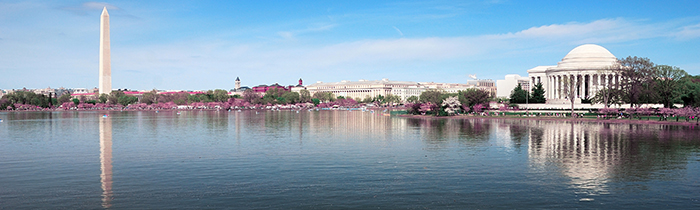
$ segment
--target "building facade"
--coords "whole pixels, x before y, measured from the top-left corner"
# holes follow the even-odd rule
[[[617,65],[617,58],[605,48],[594,44],[584,44],[573,49],[555,66],[539,66],[527,71],[529,76],[529,83],[533,85],[538,83],[542,83],[545,93],[545,97],[548,103],[557,103],[566,102],[568,98],[565,93],[566,87],[565,81],[569,81],[573,80],[576,84],[573,88],[575,91],[575,99],[578,103],[581,99],[594,97],[597,92],[607,86],[619,83],[619,78],[614,72],[610,70],[612,66]]]
[[[292,87],[295,87],[293,86],[282,86],[276,83],[277,84],[269,85],[259,85],[252,88],[254,92],[263,94],[269,90],[274,88],[287,92],[291,91]]]
[[[510,97],[512,91],[519,85],[520,85],[523,90],[529,91],[530,89],[530,83],[528,78],[515,74],[510,74],[505,76],[504,80],[497,80],[496,85],[497,86],[496,97]]]
[[[368,97],[375,97],[379,95],[385,96],[391,94],[400,96],[402,100],[414,95],[419,96],[422,92],[424,88],[420,86],[420,84],[416,82],[390,81],[386,78],[381,80],[370,81],[368,80],[350,81],[344,80],[340,82],[328,83],[319,82],[306,86],[306,88],[310,93],[312,95],[317,92],[330,92],[337,96],[342,96],[346,98],[361,99]]]
[[[414,96],[418,97],[427,90],[431,89],[442,90],[449,93],[456,93],[471,88],[476,88],[488,91],[494,96],[496,88],[492,80],[475,80],[474,82],[465,84],[451,83],[419,82],[399,81],[391,81],[386,79],[371,81],[367,80],[351,81],[344,80],[340,82],[328,83],[318,82],[305,87],[312,95],[317,92],[330,92],[337,96],[342,96],[346,98],[363,99],[368,97],[372,98],[381,95],[385,96],[390,94],[398,96],[402,101],[406,101],[409,97]],[[292,91],[299,91],[301,89],[292,89]]]

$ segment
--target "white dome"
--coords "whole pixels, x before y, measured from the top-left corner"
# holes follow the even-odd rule
[[[601,46],[593,44],[584,44],[573,49],[558,63],[557,68],[576,69],[582,69],[603,68],[608,67],[614,64],[617,60],[617,58],[605,48]]]

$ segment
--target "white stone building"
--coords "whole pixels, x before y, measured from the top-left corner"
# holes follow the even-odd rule
[[[379,95],[385,96],[391,94],[399,96],[403,100],[411,96],[419,96],[426,89],[416,82],[394,81],[390,81],[387,79],[380,80],[371,81],[367,80],[351,81],[344,80],[340,82],[328,83],[319,82],[306,86],[306,88],[310,93],[312,95],[317,92],[331,92],[336,96],[342,96],[346,98],[363,99],[366,97],[375,97]]]
[[[518,84],[520,84],[522,89],[525,90],[529,91],[530,89],[530,82],[528,78],[515,74],[508,74],[510,75],[506,75],[504,80],[497,80],[496,83],[497,90],[496,91],[496,97],[510,97],[512,91],[516,88]]]
[[[529,81],[533,86],[539,82],[541,82],[545,90],[545,97],[548,103],[559,103],[567,101],[564,92],[564,79],[567,77],[581,83],[576,88],[576,99],[579,103],[581,98],[592,98],[597,92],[608,84],[614,84],[619,82],[619,77],[609,70],[611,66],[617,64],[617,58],[606,49],[598,45],[592,44],[584,44],[573,49],[555,66],[538,66],[527,71],[529,76]]]
[[[421,93],[431,89],[441,90],[450,93],[456,93],[471,88],[476,88],[488,91],[493,95],[495,91],[493,80],[476,80],[466,84],[452,83],[419,82],[399,81],[391,81],[386,79],[370,81],[368,80],[350,81],[344,80],[340,82],[328,83],[318,82],[304,87],[292,88],[292,91],[298,92],[302,89],[308,90],[312,96],[315,92],[331,92],[336,96],[342,96],[346,98],[361,99],[368,97],[375,97],[379,95],[385,96],[390,94],[398,96],[403,101],[412,96],[420,97]]]

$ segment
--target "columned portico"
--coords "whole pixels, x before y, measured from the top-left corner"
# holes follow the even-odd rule
[[[545,90],[545,96],[547,99],[547,103],[559,103],[567,97],[564,91],[567,89],[565,81],[573,80],[577,87],[570,87],[575,98],[586,99],[593,98],[597,92],[611,84],[614,85],[618,83],[618,77],[608,69],[617,62],[617,58],[606,49],[598,45],[590,44],[586,44],[577,47],[572,50],[555,66],[540,66],[527,70],[533,87],[538,82],[542,83]]]

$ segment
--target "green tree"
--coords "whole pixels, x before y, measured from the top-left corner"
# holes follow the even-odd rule
[[[526,103],[527,92],[524,90],[522,88],[520,84],[518,84],[518,86],[511,91],[510,99],[510,103]]]
[[[208,91],[204,93],[200,93],[196,94],[197,96],[200,100],[200,102],[206,103],[215,101],[214,98],[214,92],[212,90],[208,90]]]
[[[67,102],[71,101],[71,95],[66,93],[62,94],[58,99],[58,103],[59,105]]]
[[[443,101],[443,91],[439,90],[430,89],[430,90],[425,91],[419,96],[419,100],[422,102],[426,103],[429,102],[436,105],[441,105]]]
[[[12,107],[13,105],[10,100],[6,98],[3,96],[4,97],[0,98],[0,110],[5,110],[9,107],[13,108]]]
[[[75,98],[73,99],[72,100],[72,101],[76,106],[80,104],[80,100],[76,98]]]
[[[188,103],[199,102],[203,101],[202,100],[199,96],[203,94],[196,94],[194,95],[188,95],[187,98]]]
[[[685,71],[677,67],[673,66],[661,65],[655,66],[655,75],[654,79],[656,83],[656,92],[659,97],[659,101],[667,108],[671,108],[674,102],[680,99],[681,92],[680,88],[679,88],[681,84],[680,80],[684,77],[688,75]]]
[[[284,95],[285,90],[280,88],[272,87],[266,91],[264,96],[263,97],[263,101],[267,103],[271,103],[275,101],[278,98],[282,96],[283,93]]]
[[[100,94],[98,98],[99,99],[99,103],[106,103],[108,101],[109,95],[104,93],[102,94]],[[60,103],[60,100],[59,101]]]
[[[217,102],[226,102],[230,98],[228,94],[228,91],[220,89],[217,89],[213,91],[213,95],[212,99]]]
[[[624,59],[618,59],[618,64],[614,70],[620,77],[620,87],[622,99],[624,100],[632,106],[639,105],[640,103],[652,100],[656,98],[656,94],[653,90],[654,83],[652,81],[655,72],[654,63],[647,58],[635,57],[630,56]]]
[[[50,97],[42,94],[35,94],[34,92],[24,91],[17,91],[3,96],[2,99],[4,99],[5,103],[9,103],[9,107],[14,107],[14,104],[29,104],[45,108],[50,107]],[[0,108],[1,109],[6,109],[7,106],[0,107]]]
[[[310,92],[308,91],[309,90],[303,89],[299,91],[300,97],[300,102],[310,102],[311,98]]]
[[[248,89],[244,91],[243,96],[243,100],[249,103],[254,104],[259,98],[260,100],[260,96],[251,89]]]
[[[384,99],[385,103],[392,104],[400,104],[401,102],[401,97],[396,95],[391,94],[387,94]]]
[[[486,106],[489,104],[487,104],[491,99],[491,94],[487,91],[475,88],[470,88],[463,91],[459,91],[458,94],[458,100],[459,98],[461,104],[470,107],[470,108],[477,104],[482,104]]]
[[[680,98],[685,106],[700,107],[700,74],[695,76],[686,76],[681,79],[680,90],[681,94]]]
[[[141,102],[149,105],[155,103],[157,98],[157,94],[156,90],[152,90],[152,91],[144,93],[142,97]]]
[[[286,98],[282,97],[279,97],[276,99],[277,103],[282,104],[287,104],[288,102]]]
[[[315,92],[312,97],[312,98],[316,98],[320,100],[322,102],[329,102],[334,101],[335,97],[333,93],[331,92]]]
[[[530,103],[545,103],[546,101],[544,94],[545,96],[545,91],[541,83],[538,82],[532,89],[531,99],[530,97],[529,102]]]
[[[320,99],[316,98],[312,98],[311,100],[314,105],[317,106],[320,104]]]
[[[126,94],[122,91],[111,91],[107,102],[110,104],[117,104],[120,97],[125,95]]]
[[[407,102],[414,103],[418,102],[419,100],[418,96],[414,96],[416,95],[412,96],[411,96],[406,99]]]
[[[375,102],[379,104],[384,104],[385,102],[385,98],[384,96],[380,94],[380,95],[375,96],[372,100],[372,102]]]
[[[127,105],[136,103],[138,100],[138,98],[134,96],[130,95],[123,95],[119,97],[118,102],[120,104],[124,106],[128,106]]]
[[[162,102],[167,102],[171,101],[176,104],[179,105],[184,105],[188,104],[188,98],[191,94],[187,92],[183,91],[170,95],[169,99],[164,97]]]
[[[373,99],[371,96],[367,95],[366,95],[364,99],[363,99],[358,102],[365,103],[370,103],[374,100]]]
[[[295,103],[300,102],[300,94],[296,92],[284,92],[286,93],[282,94],[281,98],[283,98],[286,103]]]

